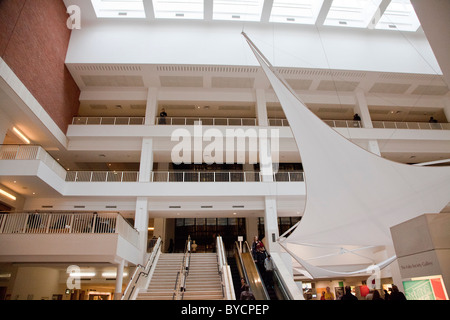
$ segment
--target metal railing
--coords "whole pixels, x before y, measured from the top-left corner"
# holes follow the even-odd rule
[[[216,247],[217,249],[218,263],[218,270],[221,277],[222,288],[222,292],[226,300],[236,300],[235,292],[233,282],[230,266],[228,265],[227,260],[225,253],[225,249],[222,237],[218,235],[217,239],[217,243]]]
[[[189,272],[191,256],[191,239],[189,235],[185,245],[185,250],[182,263],[180,267],[180,271],[178,271],[175,283],[173,296],[171,300],[183,300],[184,296],[184,292],[186,291],[186,282]]]
[[[260,172],[246,171],[216,171],[212,172],[206,171],[153,171],[151,177],[151,181],[154,182],[262,182],[262,175]],[[296,171],[292,172],[278,172],[273,174],[274,182],[295,182],[304,181],[304,174],[300,171]]]
[[[35,145],[0,145],[0,160],[39,160],[43,162],[51,169],[60,177],[64,180],[66,177],[66,170],[48,153],[41,146]]]
[[[119,234],[128,241],[136,246],[138,245],[139,237],[139,232],[130,225],[120,214],[114,213],[102,213],[98,214],[94,213],[11,213],[9,214],[0,214],[0,234],[102,234],[115,233]]]
[[[68,182],[139,182],[139,171],[68,171],[66,177],[65,181]]]
[[[397,129],[401,129],[424,130],[450,130],[450,123],[439,123],[417,122],[399,122],[377,121],[373,121],[373,128],[378,128]]]
[[[361,121],[353,120],[322,120],[331,127],[342,128],[362,128],[361,123]]]
[[[140,289],[145,288],[149,281],[149,277],[156,266],[155,262],[159,256],[161,252],[161,246],[162,242],[161,238],[158,238],[150,256],[149,257],[145,266],[137,265],[135,270],[127,286],[121,299],[124,300],[134,300]]]
[[[145,117],[74,117],[72,121],[72,125],[143,125],[145,122]]]
[[[184,125],[182,126],[201,124],[207,126],[257,126],[257,118],[223,118],[201,117],[157,117],[155,124],[158,125]]]

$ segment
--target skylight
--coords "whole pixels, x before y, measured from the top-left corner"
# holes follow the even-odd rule
[[[290,23],[309,24],[315,24],[321,8],[323,4],[323,0],[274,0],[272,9],[271,13],[270,22]]]
[[[367,28],[369,24],[375,15],[382,0],[333,0],[332,4],[326,19],[323,25],[350,27],[363,28]]]
[[[183,19],[204,19],[204,1],[202,0],[153,0],[153,3],[155,18]]]
[[[213,19],[218,20],[227,20],[250,21],[260,21],[263,7],[264,3],[264,0],[214,0],[213,5]]]
[[[146,18],[144,7],[143,0],[91,0],[96,14],[98,18]]]
[[[376,26],[376,29],[394,30],[407,31],[417,31],[420,26],[420,23],[415,12],[410,0],[392,0],[386,9],[383,15]]]

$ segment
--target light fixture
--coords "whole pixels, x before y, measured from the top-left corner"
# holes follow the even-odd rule
[[[96,273],[94,272],[74,272],[69,274],[71,278],[78,277],[92,277],[96,275]]]
[[[117,276],[117,272],[103,272],[102,275],[102,277],[107,278],[116,278]],[[123,274],[124,277],[128,276],[128,274],[129,273],[125,272]]]
[[[148,227],[148,231],[154,231],[154,227]]]
[[[0,194],[1,194],[14,201],[16,201],[16,197],[11,194],[7,192],[2,189],[0,189]]]
[[[20,137],[19,138],[27,144],[30,144],[30,140],[20,131],[15,127],[13,127],[13,130],[16,135]]]

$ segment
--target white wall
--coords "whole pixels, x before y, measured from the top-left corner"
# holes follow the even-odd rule
[[[47,268],[43,267],[19,267],[17,273],[15,284],[11,296],[11,300],[51,300],[53,294],[60,294],[59,285],[59,273],[58,269]]]
[[[95,22],[83,25],[82,30],[73,30],[66,61],[68,63],[113,63],[136,64],[197,64],[228,65],[258,65],[241,33],[243,29],[275,66],[314,68],[421,73],[440,73],[440,69],[423,32],[412,33],[395,31],[375,30],[297,25],[227,22],[182,21],[164,20],[137,22],[113,22],[106,20],[99,20]]]

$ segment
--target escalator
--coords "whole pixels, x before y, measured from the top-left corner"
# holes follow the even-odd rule
[[[234,253],[235,263],[230,264],[235,285],[236,297],[239,301],[240,295],[240,290],[241,286],[240,279],[244,278],[255,298],[255,300],[291,300],[292,298],[286,287],[282,278],[275,267],[272,273],[265,274],[265,270],[259,271],[254,261],[250,247],[247,242],[242,243],[242,248],[238,242],[235,242]],[[231,262],[233,259],[229,259]]]

